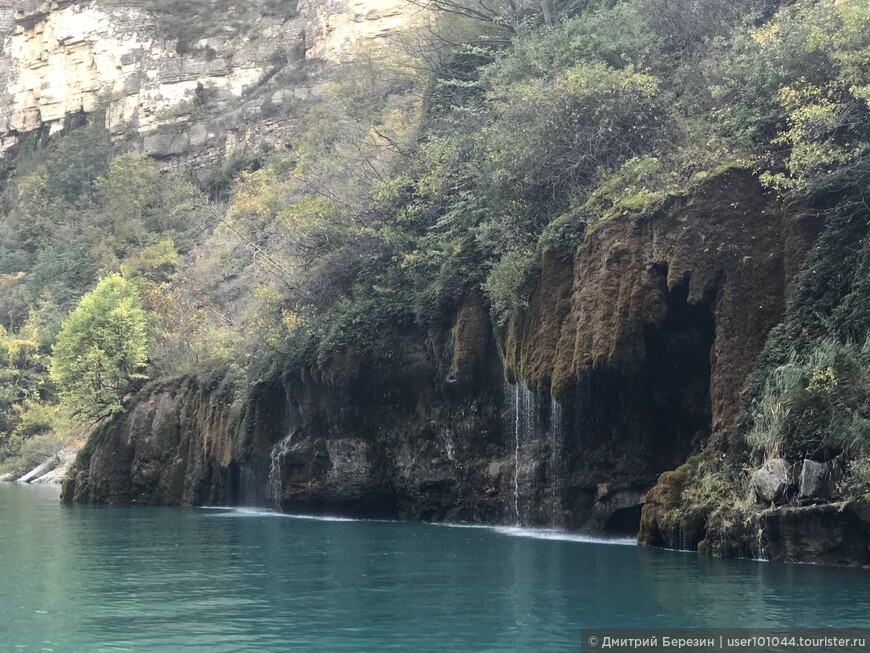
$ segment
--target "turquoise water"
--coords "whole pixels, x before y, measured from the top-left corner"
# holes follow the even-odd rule
[[[551,534],[541,538],[524,531],[379,522],[301,519],[254,511],[183,508],[66,507],[59,504],[56,490],[0,484],[0,651],[55,651],[69,653],[104,651],[356,651],[579,651],[579,629],[584,626],[866,626],[870,612],[870,574],[862,571],[707,559],[690,554],[641,549],[629,544],[602,544]]]

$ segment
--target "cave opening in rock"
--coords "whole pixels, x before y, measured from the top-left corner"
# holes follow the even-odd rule
[[[569,472],[562,494],[575,496],[566,523],[580,525],[586,522],[591,510],[596,487],[606,483],[612,489],[644,493],[662,472],[675,469],[706,442],[712,426],[710,386],[715,325],[713,315],[714,292],[699,301],[690,301],[688,278],[668,290],[666,265],[652,271],[659,279],[666,303],[665,315],[660,321],[644,328],[638,357],[633,363],[619,367],[594,367],[582,375],[566,406],[566,450]],[[642,501],[638,503],[619,511],[603,528],[612,532],[637,533]]]
[[[614,535],[636,536],[642,513],[642,504],[637,505],[631,506],[615,510],[605,523],[603,530],[608,533]]]
[[[647,327],[644,335],[646,358],[641,364],[638,380],[645,395],[644,401],[651,461],[659,472],[670,469],[684,461],[693,451],[698,449],[710,434],[712,421],[710,389],[711,369],[711,353],[715,336],[715,326],[712,309],[713,297],[709,296],[697,303],[688,302],[689,283],[687,278],[667,292],[667,310],[664,320],[656,327]]]

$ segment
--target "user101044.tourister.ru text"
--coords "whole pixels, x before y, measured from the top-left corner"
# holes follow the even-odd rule
[[[703,628],[585,628],[581,631],[580,650],[586,653],[594,651],[606,651],[610,653],[620,653],[632,651],[679,651],[683,653],[711,653],[716,652],[739,653],[788,653],[800,651],[818,653],[842,653],[867,651],[870,640],[870,629],[851,628],[829,629],[725,629]]]

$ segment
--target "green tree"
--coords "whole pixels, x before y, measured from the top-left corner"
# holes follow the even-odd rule
[[[119,275],[114,274],[103,278],[92,292],[84,296],[78,306],[64,323],[53,350],[51,376],[59,390],[62,402],[72,415],[92,419],[98,421],[123,410],[122,404],[125,396],[135,388],[136,382],[146,378],[144,371],[148,358],[148,319],[134,286]]]
[[[94,182],[96,194],[103,207],[106,221],[105,230],[114,236],[119,245],[125,243],[133,243],[142,244],[145,219],[151,206],[157,202],[159,193],[159,172],[155,163],[150,159],[130,154],[122,154],[110,162],[108,173]]]

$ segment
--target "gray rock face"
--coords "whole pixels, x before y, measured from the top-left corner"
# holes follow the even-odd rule
[[[768,504],[779,501],[785,497],[789,489],[793,484],[793,467],[785,460],[780,458],[769,461],[754,473],[752,480],[753,487],[760,500]]]
[[[15,152],[22,134],[41,129],[52,135],[63,132],[70,116],[98,111],[107,96],[106,125],[114,140],[127,141],[128,149],[166,160],[166,165],[212,163],[240,149],[263,145],[280,145],[296,131],[293,116],[282,114],[272,119],[268,130],[261,126],[263,99],[276,96],[308,99],[313,93],[305,86],[322,80],[281,81],[280,67],[306,65],[306,73],[349,59],[356,43],[377,41],[406,23],[414,13],[401,0],[360,0],[353,11],[343,4],[321,0],[301,0],[293,17],[275,16],[255,1],[251,10],[237,15],[242,31],[207,30],[193,46],[184,50],[161,29],[158,17],[143,10],[140,3],[117,0],[110,2],[59,0],[0,1],[0,157]]]
[[[601,484],[597,489],[595,503],[593,507],[592,523],[597,530],[602,530],[618,532],[636,532],[636,526],[639,521],[644,501],[644,492],[633,488],[621,489],[613,489],[607,484]]]
[[[831,469],[829,465],[810,460],[804,460],[803,463],[800,476],[800,486],[799,494],[801,499],[830,499],[833,493]]]
[[[832,504],[802,507],[770,509],[759,513],[756,519],[756,525],[761,535],[761,554],[771,561],[784,562],[807,562],[836,565],[860,566],[870,564],[870,524],[867,520],[867,505],[854,503],[845,506]]]

